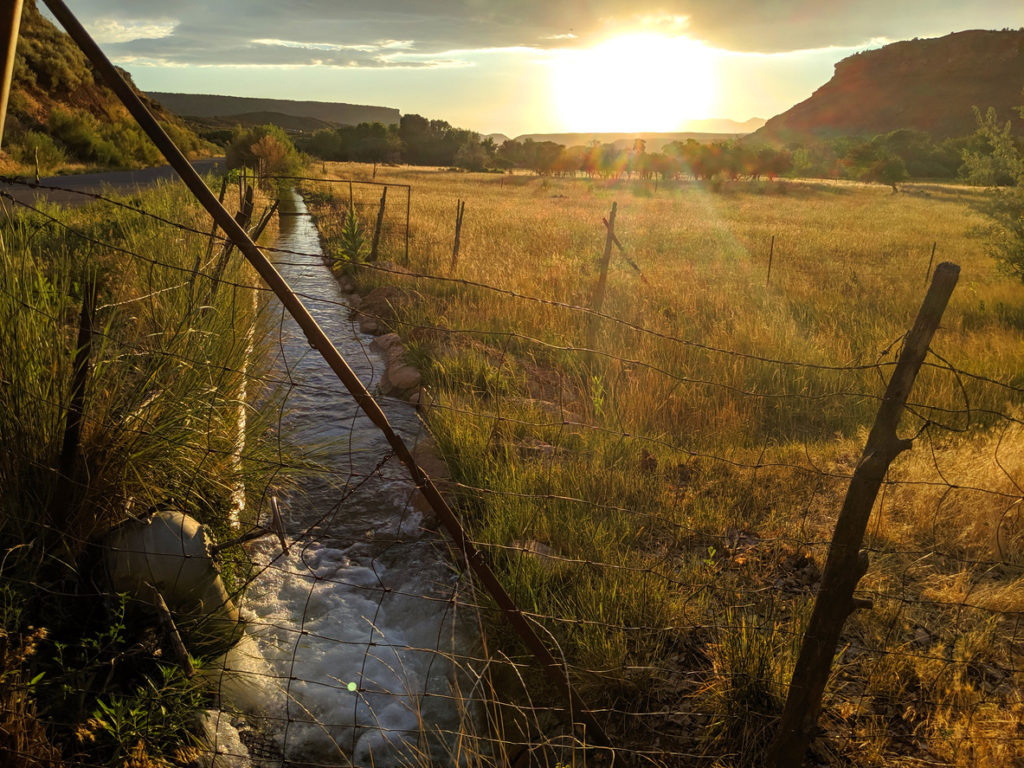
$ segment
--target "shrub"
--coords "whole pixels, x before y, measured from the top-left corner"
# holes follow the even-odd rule
[[[22,140],[16,156],[20,162],[31,165],[37,165],[40,173],[46,173],[58,167],[67,161],[67,155],[60,149],[49,135],[35,131],[29,131]]]

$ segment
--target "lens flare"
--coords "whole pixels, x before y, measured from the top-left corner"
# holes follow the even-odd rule
[[[616,37],[589,49],[560,51],[553,59],[551,77],[552,99],[565,131],[679,131],[687,119],[705,117],[713,97],[714,83],[711,51],[700,43],[684,37],[668,37],[647,32]]]

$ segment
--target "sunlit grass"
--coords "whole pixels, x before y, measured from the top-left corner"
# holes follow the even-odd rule
[[[1024,287],[1002,276],[972,232],[981,222],[972,189],[908,186],[897,196],[884,187],[785,182],[705,186],[449,173],[429,169],[381,168],[375,180],[413,184],[409,264],[394,227],[382,268],[358,271],[363,293],[385,283],[398,287],[380,312],[425,371],[430,407],[423,412],[457,483],[456,505],[522,608],[536,613],[575,671],[574,680],[591,706],[660,715],[606,718],[618,743],[641,750],[658,734],[665,751],[698,752],[719,765],[757,765],[772,731],[838,509],[904,335],[921,305],[931,256],[960,264],[962,276],[913,393],[901,430],[910,436],[931,420],[913,451],[897,460],[868,530],[873,563],[861,586],[877,607],[851,618],[824,712],[828,738],[813,749],[829,763],[889,764],[901,756],[934,755],[950,764],[1012,764],[1014,742],[1000,741],[996,725],[1021,723],[1016,625],[1021,555],[1020,494],[1020,392],[949,372],[948,364],[1020,388]],[[599,321],[594,354],[585,352],[587,315],[549,303],[589,306],[612,201],[618,202],[616,233],[645,279],[614,253],[603,312],[613,318]],[[458,264],[449,271],[457,199],[467,201]],[[375,211],[376,194],[355,186],[356,204]],[[330,166],[335,176],[360,178],[364,167]],[[473,287],[476,281],[546,303]]]

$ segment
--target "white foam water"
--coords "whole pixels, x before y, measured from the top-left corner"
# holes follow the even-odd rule
[[[222,713],[211,733],[219,748],[212,753],[216,766],[255,765],[411,765],[442,761],[464,715],[451,695],[452,653],[472,642],[454,610],[457,583],[434,534],[421,528],[419,514],[410,508],[413,485],[377,430],[360,412],[322,360],[311,353],[301,330],[285,317],[275,329],[280,355],[276,368],[298,385],[288,396],[285,421],[299,444],[312,446],[325,471],[303,480],[300,491],[283,500],[291,542],[287,555],[273,537],[259,541],[250,549],[257,574],[240,603],[248,634],[223,660],[223,671],[217,671]],[[280,255],[278,267],[364,382],[372,389],[382,362],[366,352],[368,339],[357,334],[342,304],[346,299],[319,255],[319,237],[299,195],[285,200],[278,247],[305,255]],[[421,429],[413,409],[404,403],[384,402],[390,421],[408,441]],[[265,744],[254,750],[252,725]]]

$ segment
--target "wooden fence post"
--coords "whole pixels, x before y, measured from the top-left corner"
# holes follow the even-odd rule
[[[773,260],[774,245],[775,237],[773,234],[771,238],[769,257],[767,271],[766,284],[766,288],[769,287]]]
[[[649,284],[638,264],[630,258],[622,244],[611,229],[611,224],[607,218],[602,218],[602,221],[606,228],[611,232],[611,236],[613,243],[618,250],[623,259],[631,266],[638,275],[642,282]]]
[[[387,186],[384,186],[381,198],[371,247],[371,251],[368,260],[372,262],[377,260],[378,254],[378,248],[385,210],[387,191]]]
[[[406,187],[407,191],[406,222],[405,220],[405,243],[404,266],[409,266],[409,247],[411,203],[411,185]]]
[[[931,254],[926,272],[924,284],[927,285],[931,273],[937,246],[937,241],[933,242],[933,246],[931,250]]]
[[[0,83],[0,143],[2,143],[3,134],[13,73],[23,5],[22,0],[13,0],[3,5],[7,6],[0,13],[0,36],[7,41],[7,46]]]
[[[450,271],[454,272],[456,267],[460,246],[461,230],[465,207],[465,202],[460,199],[457,203],[457,210],[452,257]]]
[[[820,588],[794,671],[780,725],[769,751],[769,764],[781,768],[793,768],[801,765],[817,723],[821,700],[845,621],[853,610],[871,605],[853,598],[855,587],[868,568],[868,557],[860,548],[872,508],[890,463],[895,457],[912,446],[912,441],[897,437],[897,427],[911,389],[959,276],[960,267],[951,263],[943,263],[938,266],[914,324],[907,336],[857,467],[852,477],[832,538]]]
[[[80,448],[82,426],[84,421],[85,397],[89,374],[96,301],[99,287],[94,276],[83,281],[84,293],[73,365],[72,380],[61,451],[59,456],[56,486],[50,502],[50,519],[58,529],[63,530],[67,523],[72,494],[74,472]]]
[[[601,312],[606,291],[607,277],[613,246],[616,239],[614,229],[617,210],[617,202],[613,202],[610,214],[605,224],[607,230],[605,247],[600,266],[600,272],[591,303],[591,309],[593,313],[588,320],[586,345],[589,356],[596,345],[596,337],[599,319],[596,314]]]

